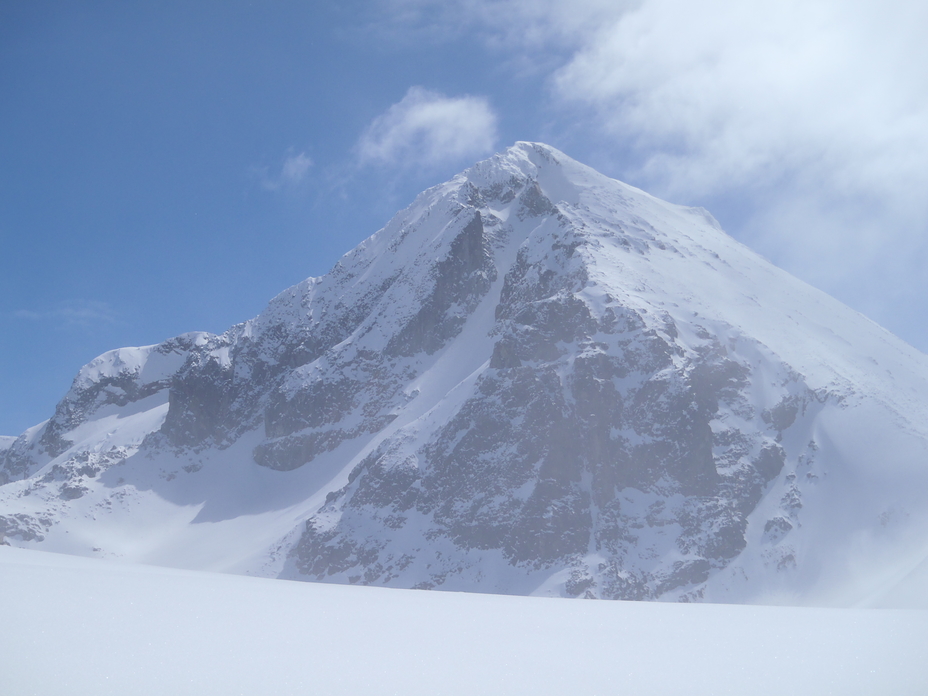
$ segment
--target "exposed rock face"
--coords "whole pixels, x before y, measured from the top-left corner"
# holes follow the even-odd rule
[[[776,418],[764,420],[750,400],[751,366],[706,331],[698,341],[681,341],[674,320],[665,312],[654,315],[605,295],[599,312],[585,300],[598,239],[573,225],[529,178],[466,192],[478,210],[468,214],[477,223],[521,189],[515,213],[521,221],[548,222],[548,230],[520,248],[493,298],[492,352],[459,408],[424,437],[404,430],[384,440],[353,471],[349,481],[308,524],[294,552],[296,570],[308,577],[374,583],[387,581],[411,562],[410,539],[415,539],[416,560],[431,567],[416,585],[434,587],[474,570],[463,559],[471,550],[498,550],[509,565],[534,569],[573,567],[584,579],[583,592],[614,598],[652,598],[669,589],[701,582],[743,550],[745,527],[766,486],[783,468],[785,453],[777,443]],[[445,314],[452,303],[471,313],[497,274],[472,262],[470,276],[448,271],[422,309],[388,344],[387,355],[397,343],[410,346],[402,354],[432,353],[453,335],[439,326],[463,326],[463,316],[452,324]],[[645,568],[627,561],[643,534],[668,535],[683,558],[668,565],[652,562]],[[493,240],[469,241],[480,231],[472,221],[452,245],[451,254],[438,267],[465,269],[478,254],[463,251],[491,245]],[[712,423],[729,412],[745,420],[745,426],[714,434]],[[621,493],[629,488],[648,497],[648,508],[625,510]],[[436,537],[450,541],[460,554],[434,550]],[[627,568],[635,575],[633,584],[623,578]],[[331,403],[319,393],[312,401]]]
[[[0,450],[0,471],[11,506],[0,531],[20,543],[37,543],[54,532],[67,510],[124,511],[129,488],[177,505],[204,505],[196,519],[219,525],[249,514],[275,520],[250,552],[266,560],[246,571],[323,581],[625,599],[728,597],[745,581],[756,595],[815,566],[813,534],[835,538],[824,511],[849,489],[823,484],[824,478],[893,481],[894,472],[873,467],[868,454],[834,445],[864,422],[907,468],[926,441],[927,361],[872,324],[773,267],[723,234],[705,211],[669,205],[590,170],[546,146],[522,143],[421,196],[386,227],[346,256],[325,277],[310,279],[280,294],[260,316],[219,336],[192,333],[150,348],[113,351],[85,368],[51,420]],[[898,522],[914,503],[862,503],[862,517]],[[875,351],[896,377],[872,377]],[[839,335],[856,331],[861,349],[848,352]],[[893,379],[902,380],[913,395],[904,397]],[[243,554],[230,534],[228,554]]]

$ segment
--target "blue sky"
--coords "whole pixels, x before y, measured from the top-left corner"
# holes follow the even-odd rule
[[[922,350],[927,350],[928,170],[928,50],[921,34],[928,21],[925,3],[812,0],[801,2],[614,0],[355,0],[347,2],[58,2],[6,0],[0,6],[0,431],[12,435],[49,417],[80,366],[111,347],[152,344],[191,329],[218,332],[256,315],[274,294],[310,275],[319,275],[424,189],[517,140],[541,140],[602,171],[675,202],[705,206],[735,236],[786,269],[848,303]]]

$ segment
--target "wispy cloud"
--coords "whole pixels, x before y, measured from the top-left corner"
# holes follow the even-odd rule
[[[305,180],[310,169],[313,165],[313,160],[304,152],[297,153],[291,150],[287,153],[279,169],[272,175],[269,167],[260,167],[255,170],[262,188],[268,191],[276,191],[284,189],[295,189]]]
[[[640,4],[638,0],[456,0],[378,0],[380,11],[371,24],[371,29],[391,36],[395,41],[421,44],[424,40],[439,43],[475,30],[490,47],[511,51],[530,50],[548,54],[552,49],[573,49],[588,40],[589,36],[628,10]]]
[[[360,137],[356,147],[359,162],[362,166],[375,165],[431,166],[453,161],[478,157],[492,151],[497,141],[497,117],[486,98],[474,96],[450,97],[415,85],[409,89],[401,101],[393,105],[373,121]]]
[[[807,172],[814,181],[826,181],[838,194],[872,187],[891,193],[917,172],[925,172],[923,155],[928,154],[928,74],[921,68],[928,60],[922,29],[928,22],[928,6],[909,2],[868,3],[827,0],[734,3],[714,0],[696,4],[680,0],[648,0],[591,37],[554,76],[555,95],[562,100],[593,106],[601,123],[613,134],[629,134],[641,151],[645,174],[692,193],[711,192],[725,186],[766,184],[789,172]]]
[[[53,308],[39,311],[26,309],[15,310],[12,314],[13,318],[29,321],[54,323],[66,328],[74,327],[85,328],[102,325],[114,324],[119,322],[119,315],[108,303],[97,301],[71,300],[62,303]]]

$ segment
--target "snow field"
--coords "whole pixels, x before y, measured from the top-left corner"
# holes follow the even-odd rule
[[[581,601],[301,583],[153,567],[0,547],[0,611],[4,629],[0,637],[0,692],[9,696],[192,694],[394,694],[431,696],[467,694],[663,694],[716,695],[924,694],[928,688],[928,665],[923,658],[928,638],[928,611],[847,609]]]

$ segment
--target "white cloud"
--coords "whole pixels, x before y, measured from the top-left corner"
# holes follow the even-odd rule
[[[496,115],[485,98],[472,96],[448,97],[415,85],[409,89],[401,101],[391,106],[386,112],[375,118],[359,139],[356,150],[361,165],[420,165],[431,166],[453,161],[478,157],[493,151],[497,138]]]
[[[643,152],[642,170],[650,177],[691,193],[712,192],[722,187],[770,182],[785,173],[804,171],[820,182],[824,176],[837,194],[873,187],[893,192],[910,176],[925,169],[923,155],[928,153],[928,75],[921,66],[928,64],[922,30],[928,23],[928,5],[900,2],[869,3],[826,0],[755,2],[650,0],[593,36],[553,78],[558,99],[589,104],[610,132],[629,139]]]
[[[267,167],[255,169],[263,189],[270,191],[275,191],[283,189],[293,189],[303,182],[314,161],[304,152],[296,153],[289,150],[283,162],[279,173],[275,176],[271,176]]]
[[[283,182],[290,185],[296,185],[302,181],[313,162],[304,152],[287,157],[282,167],[280,179]]]

